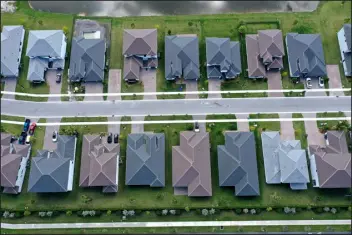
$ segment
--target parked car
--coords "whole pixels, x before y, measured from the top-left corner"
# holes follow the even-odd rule
[[[55,142],[57,142],[57,138],[58,134],[57,131],[53,131],[52,137],[52,141]]]
[[[27,145],[30,145],[30,142],[31,136],[29,135],[28,134],[25,140],[25,144]]]
[[[36,127],[36,123],[34,122],[32,123],[31,124],[29,128],[29,135],[33,135]]]
[[[30,119],[25,119],[23,130],[23,132],[27,132],[29,128],[30,124]]]
[[[56,83],[60,83],[61,82],[61,78],[62,76],[59,72],[56,77]]]
[[[324,88],[324,79],[320,77],[319,78],[318,82],[319,80],[319,86],[320,88]]]
[[[110,143],[108,144],[112,143],[112,134],[110,131],[107,138],[107,143]]]
[[[118,134],[114,134],[114,143],[118,143],[119,140],[117,139],[119,139],[119,135]]]
[[[312,88],[311,78],[306,78],[306,86],[308,89]]]
[[[27,137],[27,133],[26,132],[22,132],[18,140],[18,143],[22,145],[26,144],[25,143],[25,141]]]
[[[199,126],[198,122],[195,122],[194,129],[195,132],[199,132],[200,130],[199,131]]]

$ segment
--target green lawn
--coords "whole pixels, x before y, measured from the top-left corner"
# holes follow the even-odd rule
[[[326,125],[331,129],[335,129],[337,124],[340,122],[338,120],[334,120],[328,121],[324,120],[322,121],[317,121],[317,125],[319,129],[321,127],[323,123],[327,123]],[[317,113],[317,117],[319,118],[330,117],[345,117],[344,113]]]
[[[4,89],[5,85],[3,81],[1,81],[0,84],[0,90],[3,91],[4,91]],[[2,98],[3,94],[2,93],[0,97]]]
[[[295,121],[293,122],[293,126],[295,133],[295,139],[301,141],[301,146],[303,149],[307,149],[308,146],[307,141],[305,128],[304,123],[304,121]],[[292,116],[292,118],[303,118],[303,115],[299,113],[293,113]]]
[[[144,90],[143,83],[140,81],[136,83],[130,84],[124,81],[121,81],[121,93],[137,93],[144,92]],[[143,95],[136,95],[132,96],[122,96],[122,100],[139,100],[143,99]]]
[[[267,90],[268,88],[268,84],[262,80],[254,80],[246,78],[242,75],[241,76],[232,80],[224,81],[223,81],[221,85],[221,89],[222,91],[233,90]],[[223,93],[222,96],[224,98],[233,98],[254,97],[268,97],[267,93],[262,92],[264,93],[241,93],[237,94]]]
[[[282,89],[304,89],[304,84],[299,82],[300,83],[294,83],[291,78],[290,78],[287,76],[282,76]],[[284,95],[287,97],[296,97],[303,96],[301,92],[284,92]]]

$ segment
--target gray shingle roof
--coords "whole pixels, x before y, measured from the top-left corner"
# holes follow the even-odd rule
[[[288,33],[286,37],[286,43],[288,56],[288,60],[290,69],[290,77],[296,77],[303,76],[304,73],[308,77],[322,77],[327,75],[323,49],[322,42],[321,38],[319,34],[308,34]]]
[[[310,153],[315,156],[316,167],[318,178],[320,188],[351,188],[351,156],[348,151],[345,133],[342,131],[328,131],[327,136],[329,145],[325,149],[318,146],[310,146]]]
[[[3,26],[3,29],[1,33],[1,75],[5,77],[18,77],[19,73],[19,67],[21,59],[21,54],[22,50],[25,31],[22,25],[16,26]]]
[[[58,135],[57,147],[51,154],[49,151],[45,150],[38,151],[37,156],[32,159],[29,179],[28,186],[28,192],[36,192],[40,193],[49,192],[68,192],[68,185],[73,182],[68,182],[74,178],[69,176],[70,172],[70,166],[72,161],[74,167],[75,153],[75,148],[76,140],[74,136],[70,136]]]
[[[62,30],[31,30],[29,32],[27,50],[26,55],[32,57],[45,57],[49,56],[54,57],[58,57],[62,58],[63,48],[66,52],[66,43],[64,42],[65,36]]]
[[[104,77],[105,58],[106,44],[104,39],[86,39],[81,36],[72,40],[72,45],[70,63],[70,68],[69,77],[71,81],[79,81],[92,82],[103,81]]]
[[[178,188],[187,188],[188,196],[203,197],[212,196],[211,168],[210,165],[210,154],[209,133],[196,133],[192,131],[184,131],[180,133],[180,146],[172,146],[172,177],[173,187]]]
[[[165,36],[165,75],[167,80],[173,80],[182,77],[187,80],[194,80],[198,79],[200,75],[199,66],[199,50],[198,37],[195,35],[176,35],[172,36]]]
[[[348,76],[352,76],[352,65],[351,38],[351,24],[344,24],[341,30],[337,33],[339,44],[342,61],[343,66],[345,75]]]
[[[157,55],[157,29],[126,29],[124,30],[123,41],[123,55],[146,55],[153,56]]]
[[[262,145],[264,162],[266,182],[270,184],[289,183],[293,190],[303,189],[307,189],[307,183],[310,182],[308,172],[305,150],[301,149],[300,141],[296,140],[285,141],[281,141],[279,132],[264,132],[261,134],[262,140]]]
[[[230,42],[230,38],[206,38],[206,46],[207,68],[207,72],[208,78],[213,77],[217,78],[222,75],[221,72],[222,70],[225,74],[225,78],[233,78],[242,72],[241,71],[240,46],[239,42]]]
[[[28,69],[27,80],[32,81],[40,81],[44,82],[45,80],[45,71],[47,70],[49,61],[48,60],[44,58],[36,57],[35,58],[31,58],[29,61],[29,65]]]
[[[127,143],[126,176],[126,185],[148,185],[151,187],[165,187],[165,138],[164,134],[156,133],[134,133],[128,135]]]
[[[113,191],[112,188],[117,190],[118,176],[117,178],[118,168],[118,163],[120,148],[119,144],[112,143],[108,144],[104,136],[101,141],[99,135],[84,135],[83,139],[81,161],[79,187],[86,187],[103,186],[103,192],[109,192]],[[113,186],[110,189],[104,189],[109,186]]]
[[[256,151],[254,135],[250,132],[225,132],[225,145],[218,145],[218,157],[219,179],[219,186],[235,186],[235,196],[260,196],[258,173]]]

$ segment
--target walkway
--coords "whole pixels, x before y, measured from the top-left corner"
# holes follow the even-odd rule
[[[89,228],[122,228],[155,227],[198,227],[241,226],[299,226],[322,225],[350,225],[351,221],[349,220],[261,220],[256,221],[200,221],[178,222],[118,222],[96,223],[73,223],[31,224],[15,224],[1,223],[1,228],[8,229],[63,229],[78,228],[82,229]]]

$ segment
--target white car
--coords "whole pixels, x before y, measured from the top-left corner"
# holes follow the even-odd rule
[[[311,78],[306,78],[306,86],[308,89],[312,88]]]
[[[318,82],[319,80],[319,86],[320,88],[324,88],[324,79],[320,77],[319,78]]]
[[[31,136],[29,135],[28,134],[25,140],[25,144],[27,145],[30,145],[30,142]]]
[[[57,138],[58,134],[57,131],[54,131],[52,135],[52,140],[53,142],[57,142]]]
[[[197,121],[194,126],[194,131],[198,133],[200,130],[199,129],[199,125]]]

